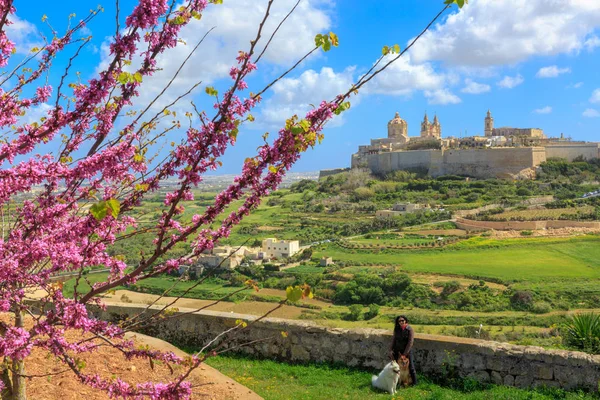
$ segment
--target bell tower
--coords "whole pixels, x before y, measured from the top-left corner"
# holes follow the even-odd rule
[[[490,137],[493,136],[494,124],[494,120],[489,109],[488,110],[487,115],[485,119],[485,127],[484,131],[486,137]]]

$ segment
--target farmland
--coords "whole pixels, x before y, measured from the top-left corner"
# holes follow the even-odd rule
[[[556,219],[595,220],[600,206],[599,199],[580,199],[581,195],[595,188],[595,184],[565,182],[562,171],[570,171],[571,165],[558,162],[545,165],[538,181],[466,180],[460,177],[427,178],[405,173],[379,178],[358,171],[328,177],[319,181],[303,181],[273,193],[237,227],[221,244],[259,246],[266,237],[299,240],[308,250],[293,258],[293,266],[280,271],[251,266],[238,267],[232,271],[217,271],[200,283],[192,279],[169,276],[154,277],[117,290],[111,301],[151,301],[169,289],[169,296],[185,295],[187,304],[193,307],[205,306],[209,300],[222,300],[211,309],[261,315],[284,299],[287,286],[310,284],[317,300],[285,305],[274,315],[282,318],[309,319],[331,327],[368,327],[389,328],[395,315],[406,313],[419,332],[493,339],[554,347],[563,347],[561,326],[573,312],[596,309],[600,303],[600,236],[591,231],[566,231],[557,236],[509,235],[505,238],[489,232],[468,232],[457,228],[452,219],[454,210],[473,210],[472,218],[489,220]],[[141,252],[152,243],[153,237],[151,233],[133,240],[118,241],[110,250],[112,254],[121,255],[132,267],[139,260]],[[375,210],[389,209],[395,202],[416,202],[429,204],[430,208],[392,218],[375,218]],[[194,200],[186,202],[184,211],[178,218],[188,220],[212,203],[215,193],[197,192]],[[148,227],[157,219],[155,202],[163,200],[158,197],[144,202],[139,208],[142,226]],[[527,201],[554,195],[548,204],[531,206]],[[261,291],[243,291],[247,279],[255,281]],[[335,265],[321,267],[318,260],[324,256],[333,258]],[[189,252],[189,244],[176,249],[177,255]],[[72,281],[64,286],[67,294],[73,295]],[[103,277],[90,274],[90,284]],[[226,213],[237,209],[239,202],[230,205]],[[578,164],[572,177],[585,168]],[[83,282],[78,292],[86,291],[87,283]],[[476,208],[488,206],[483,213]]]

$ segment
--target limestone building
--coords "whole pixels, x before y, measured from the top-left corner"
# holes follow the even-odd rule
[[[485,136],[488,137],[501,136],[507,138],[519,138],[542,139],[546,138],[542,129],[536,128],[518,128],[506,127],[494,128],[494,119],[491,114],[491,110],[488,110],[487,115],[485,119],[484,128]],[[512,141],[517,142],[517,139]]]
[[[427,113],[425,113],[424,119],[421,124],[421,128],[420,137],[424,139],[441,139],[441,125],[436,114],[434,117],[433,123],[430,123],[428,119]]]
[[[299,241],[294,241],[280,240],[273,238],[269,238],[262,241],[262,250],[264,254],[265,258],[276,258],[278,259],[291,257],[300,251]]]
[[[489,178],[493,177],[514,179],[533,178],[537,167],[548,158],[564,158],[571,161],[577,158],[591,159],[600,157],[599,143],[575,142],[561,134],[560,138],[547,137],[541,128],[521,128],[505,127],[495,128],[492,113],[488,110],[484,123],[484,136],[475,136],[459,138],[442,138],[442,127],[436,115],[431,123],[426,113],[421,125],[420,136],[408,137],[408,124],[397,112],[394,118],[388,122],[388,138],[372,139],[370,145],[359,146],[358,152],[352,155],[350,167],[369,169],[372,173],[381,175],[397,170],[426,170],[431,177],[451,174],[481,178]]]

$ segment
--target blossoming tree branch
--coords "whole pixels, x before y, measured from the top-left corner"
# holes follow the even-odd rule
[[[0,342],[2,399],[26,399],[26,361],[35,347],[48,352],[79,380],[115,398],[188,399],[193,387],[185,378],[216,350],[204,351],[184,359],[173,354],[138,348],[124,338],[124,333],[160,316],[167,308],[115,324],[96,319],[88,310],[89,305],[103,306],[99,296],[114,288],[173,271],[230,234],[232,228],[261,203],[261,198],[277,188],[285,174],[304,152],[322,140],[325,123],[350,107],[349,98],[399,57],[419,39],[420,35],[404,50],[395,45],[385,47],[371,69],[344,93],[322,102],[302,117],[292,115],[273,140],[262,145],[255,156],[247,159],[233,183],[215,197],[213,204],[187,221],[178,218],[184,211],[183,203],[193,199],[193,192],[207,171],[217,169],[226,150],[235,144],[240,125],[253,121],[251,111],[260,103],[262,95],[315,51],[327,51],[339,44],[335,33],[317,34],[314,48],[272,83],[249,92],[246,78],[258,68],[262,55],[278,31],[268,34],[263,31],[274,0],[264,0],[267,9],[247,49],[241,49],[230,71],[231,85],[222,95],[210,86],[203,90],[214,99],[214,110],[197,110],[185,114],[190,126],[184,129],[168,109],[202,83],[191,84],[188,91],[157,112],[152,106],[166,91],[181,69],[147,108],[135,109],[145,81],[161,68],[157,59],[180,44],[180,31],[210,7],[218,7],[222,0],[189,0],[180,5],[170,0],[140,0],[122,26],[118,26],[110,44],[110,58],[107,67],[86,83],[72,78],[78,55],[91,38],[78,34],[98,15],[97,9],[62,34],[53,31],[53,37],[14,65],[15,46],[6,32],[17,11],[13,0],[0,0],[0,125],[3,129],[0,145],[0,206],[2,210],[2,236],[0,240],[0,312],[10,316],[0,321]],[[167,382],[128,383],[116,377],[109,378],[87,372],[76,355],[96,351],[100,345],[117,347],[125,359],[138,358],[184,365],[187,371]],[[110,271],[107,279],[68,299],[51,279],[58,274],[72,273],[78,282],[87,280],[84,271],[93,266],[102,266]],[[122,257],[111,255],[108,249],[119,239],[150,232],[154,235],[153,246],[142,255],[139,264],[127,266]],[[167,179],[176,180],[178,187],[164,196],[160,216],[151,226],[142,226],[132,212]],[[185,130],[184,138],[160,161],[156,143],[178,130]],[[56,88],[45,83],[54,61],[62,54],[69,54],[67,65]],[[25,122],[25,117],[42,104],[51,105],[45,116],[36,122]],[[182,257],[170,255],[176,244],[189,242],[193,253]],[[309,293],[308,287],[288,289],[290,301]],[[32,289],[45,293],[33,304],[26,297]],[[454,3],[462,7],[464,0],[445,0],[445,6],[432,22]],[[237,200],[243,203],[237,210],[223,216],[225,209]],[[235,340],[235,329],[248,328],[240,324],[222,336]],[[78,331],[81,340],[67,340],[67,332]],[[202,51],[203,37],[190,52]],[[34,185],[43,189],[33,192]]]

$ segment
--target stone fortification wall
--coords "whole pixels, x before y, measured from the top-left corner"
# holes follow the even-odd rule
[[[536,230],[547,229],[570,228],[583,228],[600,229],[600,222],[592,221],[549,220],[537,221],[478,221],[461,218],[457,218],[456,224],[460,229],[469,230],[494,229],[495,230]]]
[[[409,151],[387,152],[368,156],[367,162],[368,166],[372,173],[381,175],[398,170],[406,170],[421,169],[430,170],[431,166],[440,159],[442,150],[417,150],[415,151]]]
[[[268,318],[253,324],[257,317],[244,315],[206,311],[193,313],[182,309],[172,315],[181,317],[159,320],[142,331],[178,345],[200,348],[221,333],[236,325],[236,320],[248,321],[248,327],[237,331],[238,336],[231,342],[231,346],[254,341],[253,344],[235,349],[259,357],[274,358],[291,362],[325,362],[380,369],[388,362],[387,353],[391,339],[391,332],[383,330],[363,329],[334,329],[318,326],[312,322],[296,321]],[[429,375],[442,373],[445,367],[451,366],[460,376],[471,377],[480,381],[522,387],[531,387],[541,385],[571,389],[582,388],[597,392],[600,378],[600,356],[591,356],[584,353],[542,349],[537,347],[510,345],[469,339],[417,334],[415,342],[415,364],[418,371]],[[118,320],[138,313],[146,308],[142,305],[120,304],[108,306],[107,311],[96,311],[103,319]],[[281,331],[287,332],[287,337],[282,336]]]
[[[332,169],[324,170],[320,170],[319,175],[319,179],[345,172],[346,172],[350,170],[350,168],[340,168],[336,169]]]
[[[518,176],[525,177],[533,177],[535,167],[546,160],[544,147],[528,147],[526,148],[507,148],[448,150],[427,150],[388,152],[368,156],[368,167],[374,174],[385,174],[397,170],[425,169],[433,177],[445,175],[465,175],[478,178],[487,178],[498,177],[505,178]]]
[[[575,158],[582,157],[586,159],[590,159],[599,158],[599,143],[589,143],[575,144],[571,144],[549,145],[545,147],[546,151],[546,158],[563,158],[569,161],[573,161]]]
[[[479,178],[489,178],[494,177],[507,178],[513,176],[529,176],[534,174],[533,168],[537,166],[542,162],[546,160],[545,149],[538,147],[525,147],[523,148],[504,148],[449,150],[444,151],[443,158],[442,169],[437,173],[432,173],[432,176],[447,175],[466,175]]]

